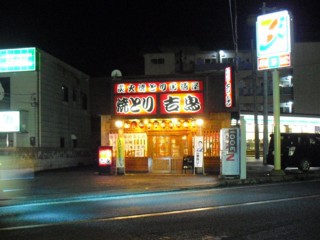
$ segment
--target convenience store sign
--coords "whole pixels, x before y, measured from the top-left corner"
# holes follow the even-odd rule
[[[266,14],[258,16],[256,24],[257,53],[257,70],[263,70],[286,67],[290,67],[291,65],[291,18],[288,11],[273,12],[275,13]]]
[[[12,72],[31,71],[35,71],[36,69],[36,48],[19,48],[17,49],[4,49],[0,50],[0,72]]]

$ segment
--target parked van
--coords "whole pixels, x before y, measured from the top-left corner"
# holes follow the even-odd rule
[[[320,134],[298,133],[281,133],[281,168],[284,169],[287,167],[298,167],[301,171],[305,172],[309,171],[310,167],[320,167]],[[274,165],[274,135],[271,133],[270,138],[269,149],[267,157],[267,164]]]

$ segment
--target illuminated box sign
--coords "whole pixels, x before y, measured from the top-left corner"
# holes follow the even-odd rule
[[[4,111],[0,112],[0,133],[17,132],[21,131],[20,130],[20,112],[18,111]]]
[[[103,166],[113,165],[112,164],[112,146],[105,146],[103,147],[99,147],[99,163],[98,163],[100,167]]]
[[[177,94],[161,94],[160,98],[161,110],[161,114],[188,114],[203,113],[203,94],[201,93],[179,93]]]
[[[203,82],[198,80],[179,80],[175,81],[155,82],[122,83],[114,84],[114,91],[115,115],[139,115],[172,114],[192,114],[203,113],[204,109],[203,90]]]
[[[231,67],[227,67],[225,70],[225,107],[229,108],[233,107],[233,95],[232,78],[232,69]]]
[[[156,93],[179,92],[187,92],[202,91],[203,89],[203,85],[202,81],[192,80],[177,80],[179,81],[157,82],[152,82],[130,83],[125,83],[115,84],[114,87],[114,93],[117,94],[144,93]]]
[[[256,24],[257,52],[257,66],[258,70],[263,70],[286,67],[291,67],[291,18],[288,11],[280,11],[278,12],[272,13],[258,16]]]
[[[156,95],[154,94],[135,94],[129,95],[125,94],[127,95],[116,96],[115,99],[115,113],[119,115],[137,115],[152,114],[156,114],[157,109],[156,108]]]
[[[36,48],[20,48],[18,49],[4,49],[0,50],[0,72],[10,72],[29,71],[35,71],[36,69]]]

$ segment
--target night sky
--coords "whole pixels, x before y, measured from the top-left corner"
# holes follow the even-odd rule
[[[10,0],[1,3],[0,26],[0,48],[28,47],[34,46],[39,48],[92,76],[110,76],[112,69],[120,69],[124,75],[138,75],[143,74],[143,52],[156,52],[160,46],[169,45],[198,45],[202,50],[227,49],[233,49],[229,0],[90,0],[73,1],[45,0],[32,1]],[[275,1],[243,0],[230,0],[234,18],[234,5],[236,1],[238,25],[238,43],[240,49],[248,49],[250,45],[250,40],[255,33],[255,28],[248,23],[249,16],[261,14],[262,3],[266,2],[267,7],[276,7],[280,10],[286,9],[292,12],[294,19],[294,33],[295,41],[320,41],[320,33],[319,6],[318,1],[300,0]]]

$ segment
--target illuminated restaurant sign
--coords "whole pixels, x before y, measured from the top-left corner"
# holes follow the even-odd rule
[[[178,81],[154,82],[121,83],[114,84],[114,88],[115,114],[120,115],[125,115],[129,116],[132,115],[167,114],[194,114],[203,113],[204,109],[203,104],[204,104],[203,95],[203,82],[198,80],[176,80]]]
[[[135,95],[127,95],[117,96],[115,97],[115,101],[116,113],[122,115],[133,115],[152,114],[156,114],[156,98],[155,94],[139,94]]]
[[[232,77],[232,69],[231,67],[227,67],[225,70],[225,107],[229,108],[233,107],[233,94]]]
[[[99,147],[99,166],[107,166],[112,164],[112,146],[103,146]]]
[[[194,80],[187,80],[183,81],[179,80],[180,81],[156,82],[149,82],[129,83],[125,83],[115,84],[114,87],[114,93],[117,94],[143,93],[155,93],[178,92],[187,92],[202,91],[203,89],[203,85],[202,81]]]
[[[173,114],[178,113],[182,114],[197,113],[202,113],[203,111],[202,107],[203,101],[203,94],[201,93],[180,93],[178,94],[161,94],[160,100],[161,106],[161,114]]]

